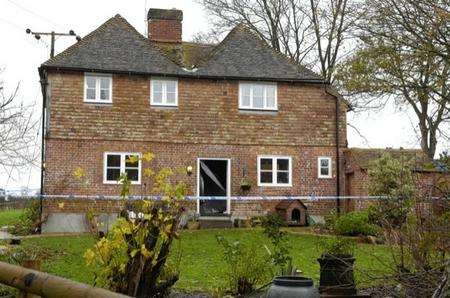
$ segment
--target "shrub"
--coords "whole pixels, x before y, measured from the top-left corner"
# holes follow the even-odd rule
[[[178,238],[178,230],[183,209],[181,201],[184,197],[186,189],[184,183],[171,184],[170,179],[173,172],[165,167],[155,174],[152,173],[154,190],[162,195],[159,201],[154,200],[126,201],[125,208],[121,211],[120,216],[110,233],[95,244],[93,248],[86,251],[85,258],[88,265],[99,268],[95,277],[95,282],[102,283],[114,291],[132,296],[143,297],[163,297],[167,295],[172,285],[178,280],[179,274],[177,268],[167,262],[171,246],[174,240]],[[129,196],[130,188],[130,181],[125,174],[122,174],[119,181],[121,185],[121,195],[124,200]],[[153,154],[144,154],[142,159],[148,162],[153,158]]]
[[[8,228],[8,230],[11,234],[18,235],[26,235],[36,233],[38,232],[41,223],[40,212],[40,200],[31,200],[27,205],[22,215],[20,216],[18,221]]]
[[[250,245],[244,245],[241,241],[230,242],[222,236],[216,236],[218,242],[223,248],[223,253],[226,264],[227,284],[228,291],[233,295],[242,296],[248,295],[255,290],[257,285],[267,284],[271,277],[271,260],[266,255],[261,253],[256,244]]]
[[[375,235],[377,232],[377,226],[371,223],[369,219],[369,212],[365,210],[366,211],[356,211],[344,214],[338,217],[334,217],[334,222],[332,225],[333,231],[338,235],[353,236],[362,235],[366,236],[371,235]]]
[[[320,239],[319,243],[319,248],[322,250],[323,254],[334,255],[334,256],[347,255],[353,255],[355,250],[356,244],[352,239],[342,238],[344,237],[334,236],[336,237],[328,238],[324,238]]]
[[[291,247],[289,245],[286,236],[286,232],[279,230],[284,224],[282,219],[278,213],[274,213],[267,216],[262,219],[263,232],[269,239],[272,245],[273,251],[270,252],[270,256],[273,264],[277,267],[280,275],[292,275],[296,270],[292,265],[292,257],[290,254]]]

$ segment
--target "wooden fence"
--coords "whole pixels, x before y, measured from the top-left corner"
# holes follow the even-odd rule
[[[130,297],[116,293],[100,288],[96,288],[86,284],[80,283],[38,271],[2,262],[0,262],[0,283],[16,288],[24,292],[44,297],[53,298],[65,297],[68,298],[121,298]]]

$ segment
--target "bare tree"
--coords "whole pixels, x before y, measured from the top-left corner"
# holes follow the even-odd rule
[[[23,167],[32,164],[36,158],[35,150],[36,122],[32,117],[32,107],[18,102],[17,97],[19,86],[18,84],[14,91],[10,94],[6,96],[3,83],[4,82],[0,81],[0,166],[6,169]]]
[[[450,0],[367,0],[363,6],[365,18],[358,22],[360,47],[352,56],[341,63],[337,75],[343,89],[347,91],[350,95],[354,95],[353,106],[365,108],[369,104],[377,104],[381,105],[393,99],[397,106],[405,106],[413,110],[417,120],[418,134],[420,138],[422,150],[432,159],[435,155],[438,138],[448,140],[448,132],[450,116],[450,60],[448,54],[448,38],[450,34],[450,14],[448,10],[450,6]]]
[[[213,20],[215,34],[223,32],[240,23],[244,23],[275,49],[285,54],[299,63],[304,64],[313,68],[319,60],[320,66],[320,73],[325,80],[332,81],[335,67],[341,56],[341,52],[345,42],[350,36],[349,32],[354,23],[356,14],[351,14],[351,0],[199,0]]]

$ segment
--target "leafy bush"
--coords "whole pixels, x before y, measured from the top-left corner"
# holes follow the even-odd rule
[[[232,295],[243,296],[250,294],[255,290],[257,285],[261,285],[267,283],[271,277],[271,260],[266,255],[262,254],[256,245],[244,245],[241,241],[230,242],[222,236],[216,236],[218,242],[223,248],[223,253],[225,261],[227,265],[226,271],[227,275],[228,290]]]
[[[278,213],[274,213],[267,216],[262,219],[263,232],[269,239],[272,245],[273,251],[270,252],[272,262],[279,270],[278,274],[283,275],[292,275],[296,270],[292,265],[292,257],[290,254],[290,250],[291,248],[288,244],[286,237],[286,232],[279,230],[284,224],[282,219]]]
[[[11,234],[18,235],[24,235],[33,234],[37,232],[41,223],[40,212],[40,200],[33,200],[29,202],[24,211],[20,216],[18,221],[8,228],[8,230]]]
[[[372,223],[369,217],[369,213],[368,209],[363,211],[356,211],[347,213],[340,216],[334,216],[330,221],[331,227],[335,234],[340,235],[350,236],[365,235],[365,236],[372,235],[376,235],[378,227]]]
[[[319,247],[322,251],[323,254],[334,255],[334,256],[345,255],[353,255],[355,250],[356,244],[352,239],[336,236],[337,237],[325,238],[320,239],[319,243]]]
[[[179,279],[179,273],[176,267],[167,264],[171,246],[174,240],[178,238],[178,230],[183,209],[181,202],[187,190],[183,182],[172,184],[170,179],[173,173],[169,168],[162,168],[158,173],[154,173],[147,168],[144,172],[153,178],[154,191],[163,195],[159,201],[145,199],[138,201],[130,201],[126,200],[130,193],[130,181],[125,174],[120,175],[121,193],[122,199],[126,201],[125,208],[121,211],[120,216],[110,233],[95,244],[93,248],[86,250],[85,258],[88,265],[98,269],[95,282],[101,283],[114,291],[132,296],[143,297],[163,297],[167,295],[171,287]],[[142,159],[148,162],[152,161],[153,155],[148,153],[143,155]],[[138,162],[137,157],[130,157],[130,162]]]

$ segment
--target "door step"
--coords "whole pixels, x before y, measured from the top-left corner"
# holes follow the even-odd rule
[[[201,216],[197,219],[200,225],[200,229],[218,229],[231,228],[233,227],[233,223],[230,216]]]

